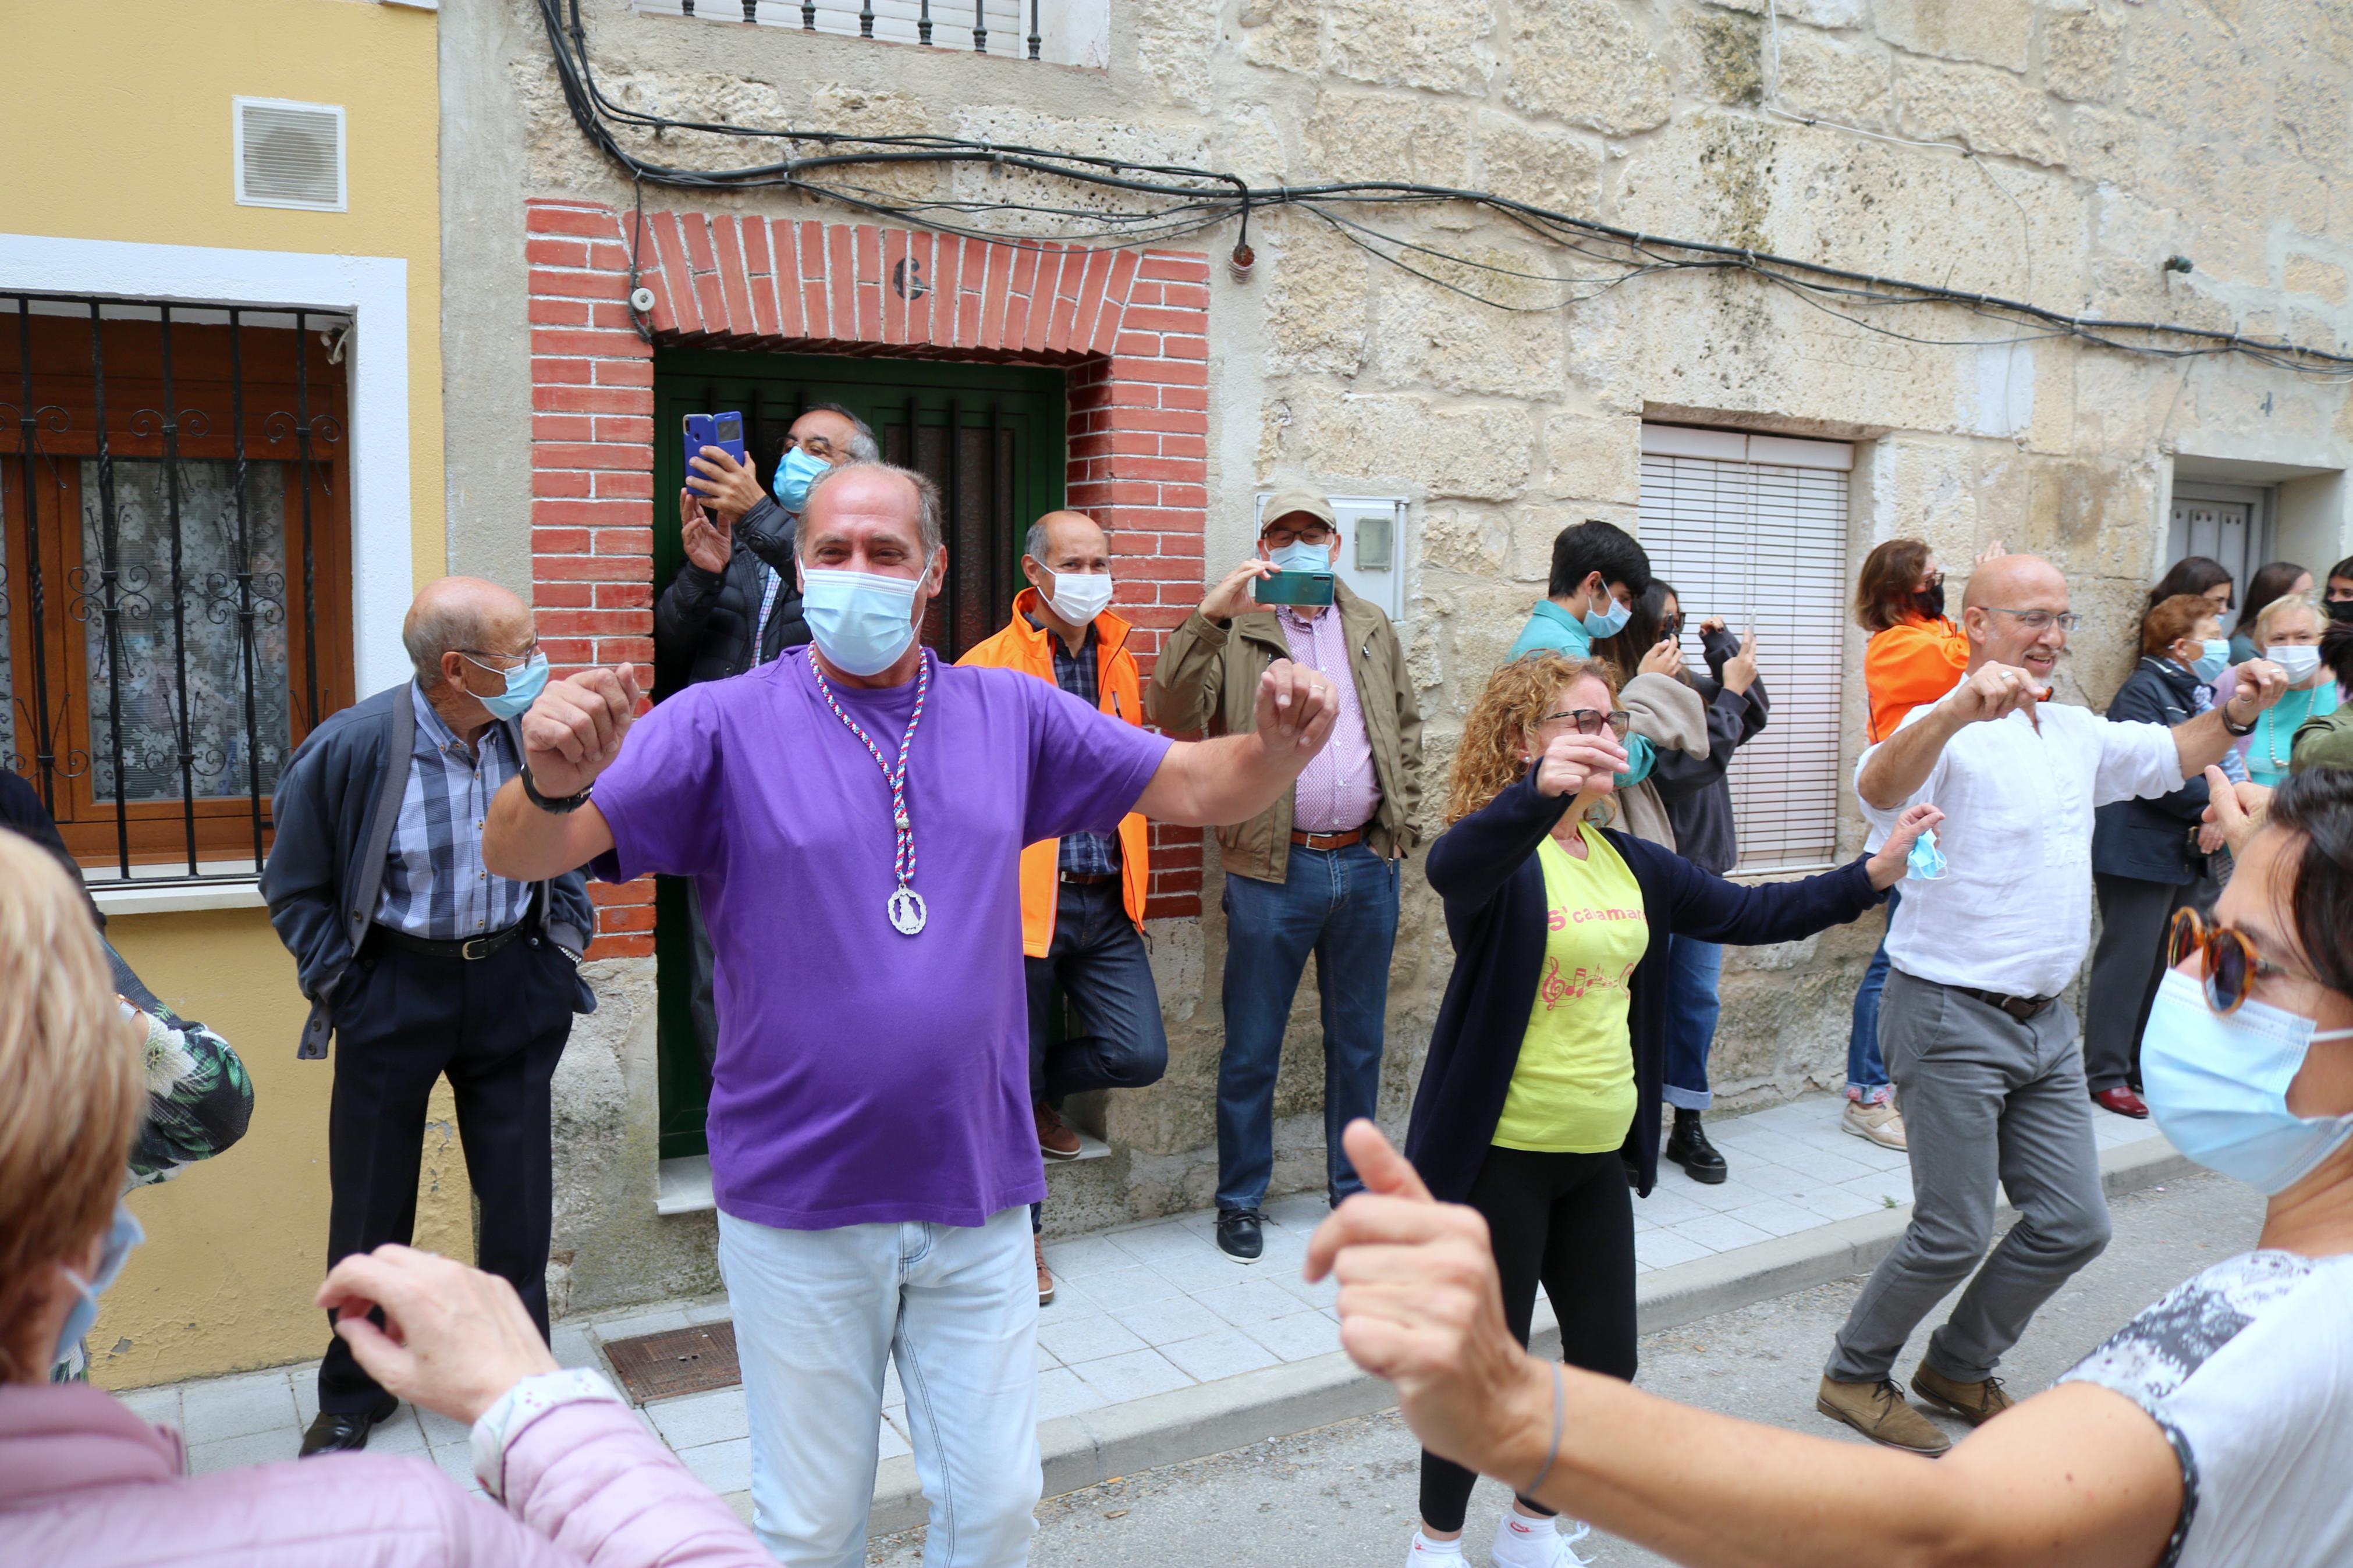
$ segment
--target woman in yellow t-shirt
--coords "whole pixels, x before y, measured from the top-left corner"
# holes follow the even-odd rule
[[[1546,652],[1499,668],[1470,714],[1453,766],[1447,830],[1430,848],[1428,877],[1442,898],[1456,959],[1413,1110],[1406,1152],[1440,1200],[1468,1203],[1487,1218],[1511,1330],[1525,1343],[1539,1282],[1554,1305],[1568,1364],[1630,1379],[1635,1370],[1635,1264],[1629,1181],[1646,1194],[1657,1178],[1669,969],[1663,959],[1670,936],[1746,945],[1793,941],[1861,916],[1902,876],[1913,840],[1941,816],[1932,805],[1913,808],[1875,855],[1805,880],[1752,885],[1731,883],[1653,844],[1589,825],[1625,763],[1625,722],[1605,666]],[[1472,1473],[1424,1453],[1420,1517],[1409,1562],[1438,1567],[1456,1558]],[[1492,1560],[1504,1568],[1552,1568],[1580,1562],[1543,1509],[1522,1500],[1499,1526]]]

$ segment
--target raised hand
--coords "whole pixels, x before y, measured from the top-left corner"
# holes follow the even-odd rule
[[[2287,676],[2280,667],[2266,659],[2253,658],[2236,667],[2232,672],[2235,679],[2233,694],[2227,706],[2231,719],[2242,725],[2252,722],[2255,717],[2276,703],[2288,687]]]
[[[1240,564],[1208,592],[1199,606],[1199,612],[1207,618],[1221,622],[1256,607],[1250,588],[1258,579],[1273,574],[1277,569],[1268,561],[1253,558]]]
[[[1647,650],[1638,665],[1638,673],[1665,675],[1671,677],[1682,667],[1681,652],[1676,643],[1671,639],[1662,639]]]
[[[1953,705],[1953,712],[1964,721],[1993,721],[2022,710],[2031,716],[2038,700],[2048,695],[2023,668],[1989,662],[1975,670],[1946,700]]]
[[[691,489],[681,489],[680,496],[680,516],[682,542],[689,560],[699,568],[715,574],[724,573],[732,555],[733,517],[722,513],[714,525],[700,500]]]
[[[2232,784],[2219,766],[2208,766],[2203,773],[2209,787],[2209,804],[2201,817],[2205,826],[2214,830],[2234,855],[2265,824],[2273,790],[2253,783]],[[2206,831],[2201,827],[2200,845],[2205,847]]]
[[[1628,768],[1629,757],[1623,746],[1608,731],[1589,736],[1572,731],[1555,737],[1535,762],[1536,786],[1540,794],[1549,798],[1574,795],[1581,792],[1607,793],[1614,789],[1614,775]]]
[[[470,1426],[520,1380],[559,1368],[510,1282],[428,1252],[389,1243],[367,1254],[354,1254],[335,1264],[317,1293],[316,1305],[338,1312],[334,1331],[366,1371],[389,1393]],[[366,1315],[378,1307],[388,1321],[379,1328]]]
[[[686,486],[714,510],[728,526],[764,499],[765,493],[757,480],[755,467],[748,460],[739,464],[725,449],[713,446],[704,446],[698,456],[689,460]]]
[[[1986,547],[1978,552],[1975,558],[1975,563],[1980,565],[2007,554],[2002,540],[1996,539],[1989,542]]]
[[[642,695],[633,667],[586,669],[548,685],[521,720],[527,769],[540,795],[552,798],[571,795],[588,786],[617,755]]]
[[[1919,836],[1939,825],[1945,815],[1934,805],[1923,804],[1911,806],[1902,813],[1880,849],[1866,863],[1866,869],[1874,889],[1883,890],[1894,886],[1906,876],[1908,857]]]
[[[1725,661],[1721,682],[1725,689],[1744,695],[1757,679],[1757,671],[1755,651],[1755,634],[1752,627],[1744,634],[1738,653]]]
[[[1316,669],[1284,659],[1275,659],[1262,675],[1255,702],[1255,731],[1269,754],[1298,769],[1324,746],[1335,721],[1339,706],[1339,694],[1332,680]]]

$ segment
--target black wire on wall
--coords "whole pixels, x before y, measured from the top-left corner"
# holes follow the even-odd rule
[[[1274,206],[1303,209],[1372,256],[1442,288],[1501,310],[1546,314],[1660,271],[1745,272],[1841,320],[1883,336],[1938,346],[1976,347],[2064,338],[2146,357],[2178,359],[2233,353],[2315,380],[2353,381],[2353,355],[2183,323],[2073,315],[2025,301],[1864,273],[1748,248],[1642,233],[1485,192],[1408,182],[1336,182],[1255,187],[1235,174],[931,134],[874,135],[681,120],[628,108],[605,95],[595,78],[578,1],[537,1],[565,100],[578,130],[638,185],[649,184],[692,189],[786,189],[913,226],[1000,244],[1154,246],[1237,222],[1236,263],[1247,266],[1251,213]],[[1445,252],[1374,229],[1351,209],[1451,204],[1481,206],[1599,266],[1591,277],[1526,272]],[[1036,175],[1129,198],[1118,207],[971,199],[912,202],[848,181],[851,170],[906,164],[975,164]],[[737,167],[702,169],[655,163],[622,145],[618,128],[662,135],[678,132],[786,144],[786,157]],[[1858,313],[1906,304],[1954,307],[2020,330],[2000,338],[1928,338],[1894,330]],[[1470,278],[1523,286],[1538,283],[1556,292],[1534,304],[1499,298],[1470,285]],[[1008,233],[979,226],[993,213],[1062,222],[1063,231]]]

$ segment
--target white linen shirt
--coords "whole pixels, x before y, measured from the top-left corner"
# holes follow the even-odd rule
[[[2083,707],[2038,704],[2040,728],[2022,712],[1967,725],[1947,742],[1925,784],[1892,811],[1862,805],[1874,841],[1883,840],[1905,807],[1931,803],[1947,814],[1936,832],[1948,868],[1936,881],[1907,877],[1885,944],[1893,966],[1920,979],[2020,996],[2055,996],[2073,976],[2088,947],[2091,910],[2090,849],[2095,807],[2116,800],[2161,796],[2183,784],[2173,732],[2162,724],[2108,721]],[[1934,712],[1937,703],[1915,707],[1897,732]],[[1855,772],[1858,798],[1862,771],[1878,748],[1866,750]]]

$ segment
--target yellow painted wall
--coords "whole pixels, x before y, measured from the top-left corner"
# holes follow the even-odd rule
[[[123,1388],[315,1358],[325,1349],[326,1321],[310,1305],[324,1268],[328,1221],[327,1129],[332,1064],[295,1059],[295,1048],[306,1009],[297,989],[293,964],[260,909],[114,918],[108,935],[144,981],[177,1010],[215,1028],[237,1048],[255,1085],[255,1110],[248,1134],[230,1150],[130,1199],[148,1236],[117,1284],[103,1297],[98,1323],[89,1339],[95,1381]],[[446,1080],[428,1109],[416,1244],[461,1258],[472,1256],[470,1202]]]
[[[413,570],[418,584],[442,574],[445,549],[439,321],[437,18],[433,13],[358,0],[111,0],[107,5],[6,5],[0,38],[0,230],[55,237],[405,258],[407,263]],[[185,1013],[218,1028],[248,1064],[258,1098],[251,1131],[236,1149],[132,1200],[150,1236],[105,1303],[90,1342],[97,1380],[121,1388],[315,1357],[324,1346],[324,1320],[310,1307],[327,1246],[326,1117],[332,1069],[292,1055],[304,1009],[289,960],[259,910],[120,917],[110,935],[153,989]],[[243,95],[340,105],[346,110],[347,212],[325,214],[237,205],[234,197],[232,97]],[[420,1205],[420,1245],[470,1257],[470,1210],[446,1083],[433,1104]]]
[[[407,260],[413,557],[419,584],[444,574],[445,546],[439,323],[437,15],[360,0],[111,0],[104,5],[10,4],[0,9],[0,230],[55,237],[396,258]],[[274,97],[345,109],[347,212],[331,214],[237,205],[235,202],[232,97]]]

